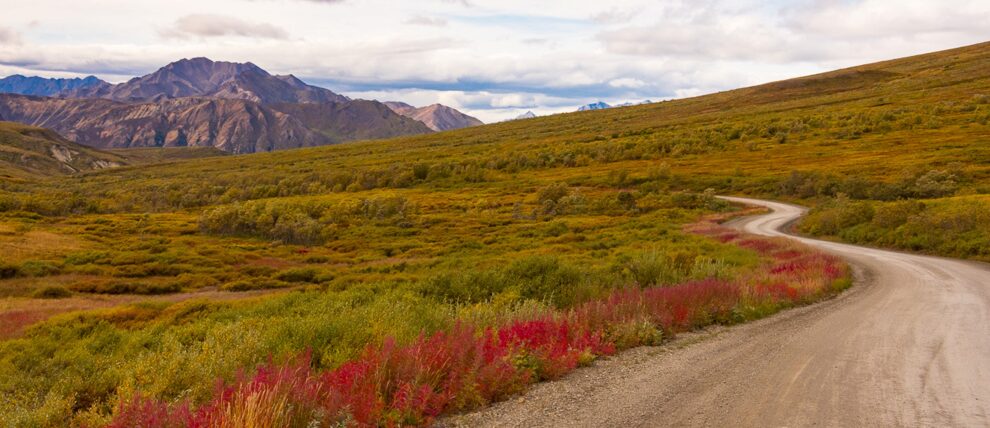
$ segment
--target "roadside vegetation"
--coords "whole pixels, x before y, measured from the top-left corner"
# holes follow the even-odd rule
[[[817,205],[802,227],[803,232],[851,241],[986,260],[986,209],[990,192],[990,45],[977,46],[684,100],[511,122],[430,135],[252,155],[198,158],[209,153],[139,153],[146,164],[52,178],[17,176],[0,184],[0,424],[16,426],[174,426],[231,423],[246,415],[282,426],[349,424],[423,424],[440,414],[483,405],[627,347],[656,344],[695,327],[742,322],[826,297],[849,285],[845,267],[838,261],[786,242],[742,236],[699,220],[739,212],[713,196],[732,193],[779,198]]]
[[[990,261],[990,197],[982,195],[919,200],[912,199],[888,202],[866,201],[853,201],[842,195],[815,207],[800,225],[800,231],[810,234],[836,238],[853,243],[915,251],[931,254]]]

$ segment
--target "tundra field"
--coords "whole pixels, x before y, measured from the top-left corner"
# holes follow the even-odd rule
[[[681,100],[528,119],[433,134],[228,157],[208,149],[93,150],[84,155],[124,167],[61,175],[45,162],[22,162],[57,137],[39,128],[0,122],[0,401],[0,424],[15,426],[234,426],[251,419],[259,426],[426,425],[439,416],[484,406],[631,346],[662,344],[680,333],[715,324],[736,324],[835,295],[850,284],[850,270],[841,260],[787,240],[746,235],[718,226],[722,220],[754,212],[714,197],[732,194],[768,197],[812,206],[799,232],[854,243],[985,261],[990,257],[990,43]]]

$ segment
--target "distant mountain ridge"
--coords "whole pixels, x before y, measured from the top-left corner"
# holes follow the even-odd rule
[[[644,101],[633,103],[635,102],[628,102],[620,104],[614,105],[610,105],[604,102],[600,101],[582,106],[577,109],[577,111],[587,111],[607,109],[612,108],[633,106],[635,105],[650,104],[653,102],[650,100],[644,100]]]
[[[654,102],[648,99],[643,101],[637,102],[628,102],[611,106],[614,107],[625,107],[638,105],[649,104],[653,103]]]
[[[88,76],[84,78],[45,78],[33,76],[13,75],[0,79],[0,93],[11,93],[24,95],[45,96],[54,96],[67,91],[79,90],[109,86],[108,83],[94,76]]]
[[[509,120],[531,119],[537,116],[535,112],[534,114],[532,110],[527,110],[526,113],[521,114]]]
[[[62,92],[63,96],[75,98],[103,98],[119,101],[156,101],[186,97],[204,97],[246,100],[264,104],[277,103],[313,103],[348,102],[348,98],[326,89],[306,84],[292,75],[274,76],[252,63],[237,63],[211,60],[200,57],[173,62],[148,75],[134,78],[126,82],[115,85],[83,88]]]
[[[215,147],[231,153],[248,153],[332,144],[360,139],[374,139],[433,132],[424,122],[399,115],[383,104],[375,101],[353,100],[323,88],[309,85],[292,75],[275,76],[251,63],[236,63],[194,58],[171,63],[150,74],[115,85],[105,84],[79,85],[57,93],[57,97],[38,97],[0,93],[0,119],[50,128],[80,144],[104,148],[200,146]]]
[[[383,103],[395,112],[401,115],[412,118],[425,124],[431,129],[435,131],[443,131],[468,127],[483,125],[484,123],[478,119],[463,113],[453,108],[439,104],[434,104],[427,106],[418,108],[408,104],[400,102],[391,101]]]
[[[601,101],[589,104],[579,107],[577,111],[586,111],[606,109],[611,107],[610,105]]]

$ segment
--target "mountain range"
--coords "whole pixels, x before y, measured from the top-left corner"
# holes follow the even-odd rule
[[[7,77],[0,79],[0,93],[10,93],[39,96],[54,96],[64,92],[94,87],[109,84],[102,80],[94,76],[90,76],[83,78],[44,78],[32,76],[31,77],[20,75],[12,75]]]
[[[633,106],[635,105],[650,104],[653,102],[650,100],[645,100],[637,103],[630,102],[614,105],[610,105],[604,102],[600,101],[582,106],[577,109],[577,111],[586,111],[607,109],[612,108]]]
[[[613,107],[605,102],[599,101],[594,103],[589,104],[579,107],[577,111],[583,111],[598,110],[605,109]]]
[[[254,64],[213,61],[206,58],[192,58],[171,63],[150,74],[113,85],[93,77],[82,79],[49,79],[12,76],[3,80],[0,97],[0,119],[49,128],[80,144],[102,148],[210,146],[232,153],[247,153],[331,144],[360,139],[372,139],[419,134],[481,124],[478,120],[445,106],[436,105],[401,113],[378,101],[354,100],[326,89],[310,85],[291,75],[272,75]]]
[[[285,103],[347,103],[350,99],[326,89],[308,85],[292,75],[272,75],[252,63],[236,63],[210,60],[206,58],[192,58],[171,63],[148,75],[134,78],[120,85],[94,85],[64,92],[64,96],[72,98],[103,98],[117,101],[132,102],[158,101],[186,97],[202,97],[245,100],[262,104]]]
[[[450,107],[439,104],[434,104],[424,107],[415,107],[404,102],[384,102],[390,109],[399,114],[416,120],[422,122],[435,131],[441,131],[483,125],[482,121]]]

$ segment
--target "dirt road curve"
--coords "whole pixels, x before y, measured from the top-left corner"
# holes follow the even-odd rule
[[[856,268],[857,286],[832,301],[789,311],[751,324],[715,330],[679,340],[669,347],[635,349],[578,371],[564,379],[535,386],[528,394],[479,412],[442,421],[440,425],[538,427],[733,426],[824,427],[887,426],[990,427],[990,268],[983,264],[898,253],[801,238],[793,238],[846,258]],[[736,221],[733,226],[757,235],[784,235],[778,229],[802,214],[802,208],[771,202],[732,198],[737,201],[770,207],[774,213]]]

